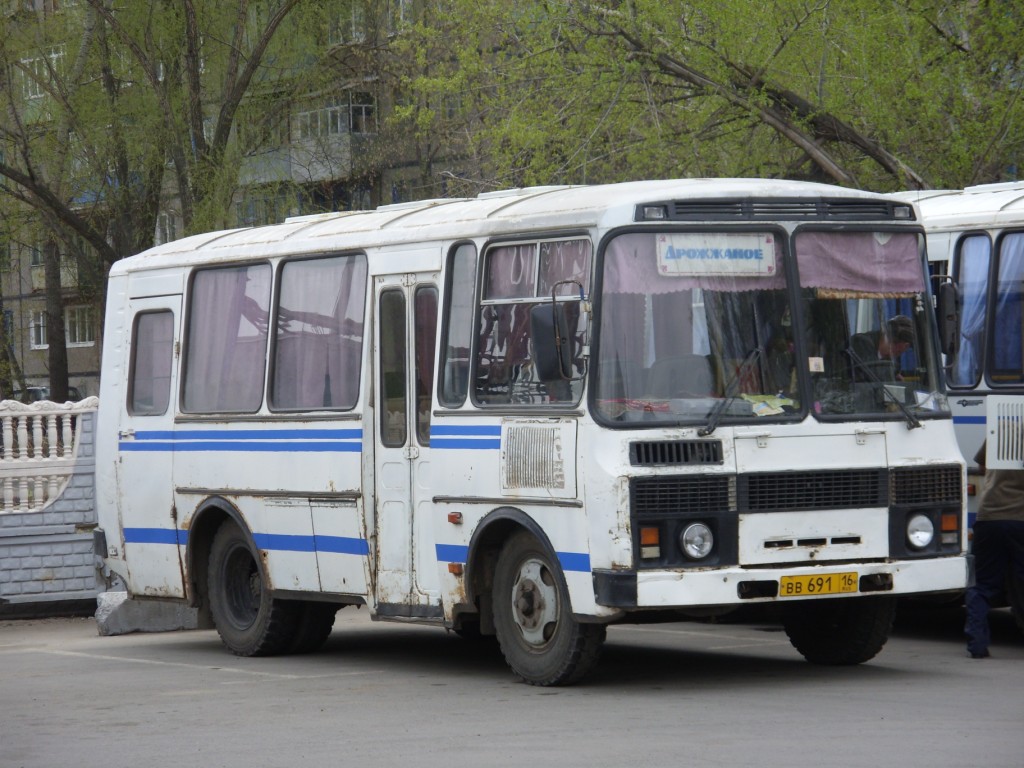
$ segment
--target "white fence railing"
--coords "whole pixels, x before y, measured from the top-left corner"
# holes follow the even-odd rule
[[[97,411],[98,401],[97,397],[90,397],[80,402],[59,404],[43,401],[27,404],[8,400],[0,401],[0,440],[2,447],[0,458],[0,514],[39,511],[61,494],[74,470],[81,439],[82,421],[80,415]]]

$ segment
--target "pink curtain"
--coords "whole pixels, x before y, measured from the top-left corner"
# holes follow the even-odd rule
[[[616,237],[608,246],[605,258],[603,290],[605,294],[619,293],[652,295],[672,293],[695,288],[714,291],[734,292],[781,289],[785,287],[782,253],[778,237],[774,244],[777,269],[775,275],[752,277],[692,276],[663,275],[658,273],[656,235],[651,233],[636,233]]]
[[[917,293],[924,290],[924,279],[917,234],[908,233],[836,232],[801,232],[795,236],[795,248],[801,287],[872,293],[903,294]]]
[[[262,403],[271,283],[271,267],[265,263],[240,267],[200,270],[195,273],[191,291],[183,405],[186,412],[256,412]]]
[[[282,270],[271,402],[274,409],[351,409],[358,398],[363,319],[365,303],[366,261],[362,255],[289,261]]]

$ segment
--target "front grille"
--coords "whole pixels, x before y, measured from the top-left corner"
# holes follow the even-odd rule
[[[908,208],[905,204],[878,199],[814,199],[810,198],[742,199],[687,200],[645,204],[637,207],[636,218],[643,221],[644,209],[661,204],[668,212],[669,220],[682,221],[732,220],[745,220],[860,221],[889,221],[897,219],[893,209],[898,206],[905,221]]]
[[[936,504],[950,503],[959,504],[962,497],[962,481],[961,468],[955,464],[947,466],[936,466],[905,468],[896,469],[891,473],[890,490],[893,505]]]
[[[630,462],[634,466],[697,465],[722,464],[722,441],[714,440],[676,440],[674,441],[661,441],[635,442],[630,445]]]
[[[638,518],[668,515],[694,515],[720,513],[736,508],[731,500],[730,487],[731,475],[637,478],[631,482],[631,501],[633,513]]]
[[[886,475],[884,469],[869,469],[820,472],[798,472],[766,473],[741,475],[738,480],[738,501],[741,510],[755,512],[883,507],[888,505]]]

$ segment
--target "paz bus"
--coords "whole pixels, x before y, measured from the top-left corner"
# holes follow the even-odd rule
[[[1024,447],[1021,443],[1018,426],[1024,416],[1024,181],[973,186],[962,190],[935,190],[899,193],[899,198],[916,203],[926,232],[927,247],[933,273],[955,292],[955,313],[949,313],[955,340],[946,359],[946,374],[956,437],[968,467],[968,510],[971,527],[983,478],[975,457],[988,436],[987,466],[994,469],[1024,469]],[[1024,630],[1024,586],[1009,578],[1006,594],[1019,626]]]
[[[1014,398],[1024,398],[1024,217],[1024,181],[974,186],[961,190],[933,190],[899,193],[899,197],[917,205],[925,231],[932,272],[940,279],[947,278],[956,290],[956,343],[951,346],[945,365],[956,436],[968,466],[969,491],[981,486],[975,456],[985,440],[988,406],[995,402],[1011,403]],[[1018,468],[1020,464],[1013,466],[991,463],[991,467]],[[974,493],[968,493],[969,504],[976,498]],[[998,455],[992,455],[989,461],[1000,462]]]
[[[937,327],[925,270],[924,234],[912,205],[893,198],[810,183],[742,179],[649,181],[600,186],[530,188],[289,219],[280,225],[202,234],[165,244],[114,264],[109,279],[97,437],[98,549],[134,597],[187,600],[235,655],[310,652],[325,643],[339,607],[364,606],[374,620],[427,623],[471,637],[494,636],[512,673],[532,685],[576,682],[595,666],[609,623],[716,615],[748,605],[773,604],[795,649],[814,664],[859,664],[876,656],[888,638],[897,596],[963,590],[968,572],[964,531],[964,469],[943,384]],[[912,340],[914,364],[850,347],[852,331],[883,335],[896,299]]]

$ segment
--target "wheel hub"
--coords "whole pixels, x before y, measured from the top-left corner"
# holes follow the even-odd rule
[[[547,642],[553,634],[558,616],[558,600],[553,577],[543,562],[531,559],[522,564],[513,589],[512,599],[514,620],[524,640],[531,645],[540,646]]]

